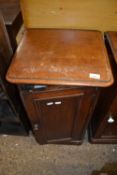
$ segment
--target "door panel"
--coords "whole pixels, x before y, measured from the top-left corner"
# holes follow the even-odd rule
[[[54,86],[52,90],[48,89],[50,88],[38,91],[40,90],[26,90],[20,89],[20,94],[22,98],[23,102],[29,118],[31,122],[33,131],[35,135],[36,140],[41,144],[48,143],[56,143],[77,144],[82,143],[83,136],[90,118],[97,99],[98,93],[98,91],[94,88],[75,88],[71,89],[62,87],[59,89],[58,87],[56,90]]]
[[[46,139],[50,141],[53,140],[66,139],[72,139],[72,132],[77,111],[79,108],[80,103],[81,99],[81,95],[80,97],[69,97],[46,100],[34,100],[34,104],[35,104],[37,110],[36,110],[40,117],[42,121],[44,130],[45,130]],[[40,114],[39,112],[40,110]]]

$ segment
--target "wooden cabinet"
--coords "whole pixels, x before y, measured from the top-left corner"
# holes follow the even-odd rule
[[[21,86],[19,87],[20,89],[20,93],[32,125],[33,131],[37,140],[40,143],[44,144],[45,143],[71,143],[77,144],[81,143],[83,138],[85,129],[90,118],[95,104],[98,92],[98,90],[93,88],[84,88],[72,87],[52,86],[46,87],[40,90],[39,89],[39,84],[38,87],[38,91],[33,88],[37,86],[33,86],[27,90],[26,91],[26,86],[25,84],[25,88]]]
[[[7,80],[18,85],[19,87],[21,97],[32,125],[33,131],[38,142],[42,144],[47,143],[62,143],[77,144],[82,142],[85,131],[97,100],[99,87],[107,87],[113,83],[113,78],[108,59],[101,32],[97,31],[91,31],[56,29],[28,29],[25,33],[23,38],[17,50],[6,76]]]
[[[91,123],[89,128],[90,141],[93,143],[117,143],[117,51],[116,53],[117,47],[117,32],[107,32],[105,35],[106,39],[106,43],[110,60],[112,69],[113,69],[113,73],[115,81],[114,84],[107,88],[105,88],[102,90],[101,91],[99,99],[95,110],[93,115]]]

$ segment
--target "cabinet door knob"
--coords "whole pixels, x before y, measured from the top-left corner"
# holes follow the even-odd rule
[[[59,105],[63,102],[60,101],[57,101],[56,100],[55,105]]]
[[[47,102],[46,105],[49,106],[53,105],[55,103],[51,102]]]
[[[36,131],[39,129],[39,125],[38,124],[34,124],[33,130],[34,129]]]
[[[109,116],[108,120],[106,121],[109,123],[114,123],[115,121],[113,117],[114,116]]]

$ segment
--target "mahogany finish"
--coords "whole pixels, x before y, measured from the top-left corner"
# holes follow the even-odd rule
[[[105,35],[106,39],[106,43],[108,51],[109,57],[110,55],[110,60],[113,71],[113,73],[115,81],[113,85],[107,88],[104,88],[101,92],[100,97],[97,104],[96,108],[94,112],[90,126],[90,139],[92,143],[117,143],[117,32],[107,32]]]
[[[50,84],[70,85],[93,86],[108,86],[112,84],[113,80],[109,63],[101,32],[95,31],[66,30],[48,29],[31,29],[27,30],[21,42],[13,59],[12,64],[8,72],[7,76],[7,80],[13,83],[42,84]]]
[[[26,32],[19,46],[6,76],[8,81],[18,84],[21,97],[31,123],[33,131],[38,142],[42,144],[47,143],[57,143],[78,144],[82,142],[84,134],[97,100],[99,92],[99,87],[103,87],[111,85],[113,82],[113,78],[108,59],[101,32],[97,31],[90,31],[55,29],[28,29]]]
[[[98,90],[95,88],[73,87],[67,86],[69,87],[61,86],[46,86],[43,88],[39,87],[35,90],[35,84],[27,89],[28,86],[19,86],[20,92],[21,97],[31,122],[34,134],[36,139],[40,144],[53,143],[79,144],[82,143],[83,138],[87,125],[96,102],[97,94],[98,96]]]

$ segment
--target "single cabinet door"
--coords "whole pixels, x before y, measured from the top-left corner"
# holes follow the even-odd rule
[[[77,144],[81,142],[83,134],[89,119],[89,114],[91,109],[92,109],[94,103],[94,97],[92,94],[88,93],[85,94],[85,90],[84,92],[80,90],[73,90],[73,92],[68,90],[69,91],[54,92],[44,93],[36,93],[38,92],[30,93],[22,93],[22,98],[29,117],[32,124],[32,127],[36,138],[38,142],[42,144],[47,143],[70,143]]]

